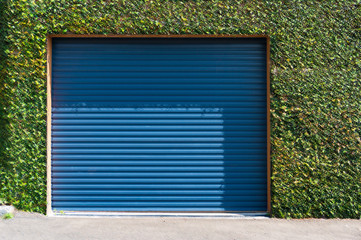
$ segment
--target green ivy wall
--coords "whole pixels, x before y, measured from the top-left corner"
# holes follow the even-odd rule
[[[271,39],[271,95],[272,193],[272,217],[321,217],[360,218],[361,214],[361,6],[361,0],[345,1],[276,1],[211,0],[207,1],[187,0],[152,0],[97,1],[73,0],[0,0],[0,198],[20,209],[45,213],[46,204],[46,34],[268,34]]]

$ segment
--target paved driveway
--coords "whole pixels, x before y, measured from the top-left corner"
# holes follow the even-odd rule
[[[215,239],[219,240],[252,239],[275,239],[280,240],[285,239],[290,240],[302,239],[319,240],[354,239],[361,240],[361,220],[318,220],[314,219],[306,220],[257,219],[240,219],[220,218],[216,219],[204,218],[181,218],[159,217],[117,218],[50,218],[37,214],[21,213],[17,213],[14,219],[6,220],[0,220],[0,240],[21,240],[26,239],[33,240],[50,240],[54,239],[61,240],[77,240],[84,239],[91,240],[95,239],[108,240],[116,239],[145,240],[188,240],[199,239],[210,240]]]

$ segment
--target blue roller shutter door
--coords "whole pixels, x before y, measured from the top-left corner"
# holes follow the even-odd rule
[[[87,211],[147,211],[208,212],[267,211],[267,147],[266,39],[231,39],[226,38],[204,39],[176,39],[78,38],[53,38],[52,77],[52,208],[58,210]]]

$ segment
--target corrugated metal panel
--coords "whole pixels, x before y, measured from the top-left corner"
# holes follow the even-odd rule
[[[267,211],[267,201],[266,56],[266,40],[260,39],[112,39],[61,38],[53,40],[52,96],[52,207],[57,210],[112,211]]]

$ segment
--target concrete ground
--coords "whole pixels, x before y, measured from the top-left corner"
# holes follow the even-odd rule
[[[54,239],[59,240],[78,240],[82,239],[93,240],[97,239],[106,240],[110,240],[115,239],[120,240],[125,239],[136,240],[140,239],[149,240],[188,240],[199,239],[210,240],[215,239],[219,240],[254,239],[260,240],[267,239],[287,240],[308,239],[316,240],[361,239],[361,220],[324,220],[320,219],[298,220],[270,219],[265,218],[253,219],[217,218],[186,218],[164,217],[155,217],[91,218],[84,218],[46,217],[42,215],[19,212],[18,211],[13,219],[5,220],[0,220],[0,240],[50,240]]]

